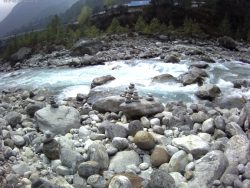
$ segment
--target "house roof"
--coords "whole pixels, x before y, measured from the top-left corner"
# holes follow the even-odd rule
[[[134,7],[145,6],[149,5],[151,0],[142,0],[140,1],[132,1],[129,3],[128,4],[129,7]]]

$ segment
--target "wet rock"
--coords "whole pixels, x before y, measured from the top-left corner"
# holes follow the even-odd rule
[[[148,186],[150,188],[174,188],[176,187],[174,179],[164,170],[154,170],[151,175],[150,178]]]
[[[103,144],[96,142],[95,142],[89,146],[88,150],[88,154],[89,158],[91,161],[95,161],[99,163],[100,167],[101,170],[106,169],[108,168],[109,164],[109,157],[105,147],[104,148]]]
[[[114,77],[110,75],[106,75],[106,76],[99,77],[94,79],[91,84],[91,88],[93,88],[97,86],[103,85],[109,82],[110,81],[115,80],[115,77]]]
[[[78,93],[76,97],[76,100],[80,102],[81,102],[87,98],[87,95],[79,93]]]
[[[172,140],[172,144],[177,147],[177,148],[182,149],[188,153],[190,153],[195,157],[193,158],[197,158],[207,153],[210,149],[208,142],[205,141],[198,136],[194,135],[190,135],[188,136],[184,136],[179,138],[175,138]]]
[[[207,84],[202,86],[198,89],[200,90],[196,92],[195,95],[199,98],[203,100],[212,100],[220,95],[221,91],[220,88],[215,85],[211,84]]]
[[[100,170],[100,166],[99,166],[98,162],[94,161],[89,161],[81,163],[78,167],[78,174],[82,177],[87,178],[92,175],[97,174],[98,174]]]
[[[248,88],[246,87],[250,87],[250,80],[235,80],[233,81],[234,87],[235,88],[241,89],[243,87]]]
[[[198,186],[202,188],[211,187],[212,187],[213,181],[218,179],[222,176],[228,165],[228,162],[226,156],[220,151],[216,150],[208,153],[203,157],[195,162],[195,165],[194,178],[187,183],[191,187],[196,187]]]
[[[229,140],[226,145],[225,152],[225,154],[228,159],[230,165],[235,164],[243,163],[243,164],[250,160],[250,143],[248,139],[245,135],[236,135],[229,139]]]
[[[14,127],[18,124],[21,123],[22,116],[20,115],[22,114],[12,111],[14,112],[9,112],[4,118],[8,123],[9,124]]]
[[[181,74],[178,78],[179,81],[185,86],[197,83],[200,85],[202,85],[203,81],[203,78],[199,75],[198,74],[194,75],[192,73],[186,72],[188,73]]]
[[[138,166],[141,162],[141,160],[139,156],[135,151],[131,150],[132,151],[123,151],[119,152],[111,159],[110,163],[109,170],[111,170],[117,173],[125,172],[127,168],[127,166],[131,165],[135,165]]]
[[[64,135],[70,131],[70,129],[77,128],[81,127],[80,126],[80,115],[78,111],[74,108],[73,107],[59,106],[59,108],[56,108],[46,107],[40,110],[35,113],[35,118],[38,125],[40,131],[45,132],[45,131],[49,131],[55,134],[56,135],[60,134]]]
[[[141,149],[146,150],[150,150],[154,148],[155,146],[155,141],[152,135],[149,133],[145,131],[140,131],[138,132],[137,132],[134,138],[134,143]]]
[[[220,38],[219,37],[218,42],[220,46],[230,50],[237,50],[237,43],[230,37],[225,36]]]
[[[159,102],[156,101],[158,100],[153,101],[149,101],[142,99],[139,103],[135,102],[129,103],[130,104],[124,103],[123,103],[120,105],[121,109],[121,111],[123,111],[127,118],[131,119],[140,118],[144,116],[151,116],[164,111],[164,106]]]
[[[168,153],[164,148],[160,147],[156,147],[153,151],[151,155],[151,162],[152,166],[157,167],[158,167],[164,163],[168,163],[170,159],[170,157]]]
[[[102,98],[93,103],[92,109],[96,110],[100,112],[119,112],[120,110],[120,106],[124,101],[125,103],[125,98],[117,96],[112,96],[108,97]]]
[[[179,63],[180,61],[180,60],[176,55],[173,55],[165,57],[164,62],[169,63]]]
[[[152,82],[160,82],[158,83],[167,82],[177,82],[177,78],[176,78],[173,76],[169,74],[161,74],[163,75],[159,75],[152,78]]]

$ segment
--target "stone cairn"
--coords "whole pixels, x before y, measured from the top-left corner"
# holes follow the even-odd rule
[[[51,96],[50,99],[50,104],[52,108],[58,108],[59,106],[56,101],[54,96]]]
[[[125,103],[130,104],[128,103],[136,102],[140,102],[140,98],[141,98],[138,93],[138,92],[135,87],[135,84],[134,83],[130,83],[130,86],[129,84],[128,88],[125,89],[124,93],[121,94],[121,97],[125,97]],[[149,93],[146,97],[146,100],[149,101],[154,101],[153,95]]]

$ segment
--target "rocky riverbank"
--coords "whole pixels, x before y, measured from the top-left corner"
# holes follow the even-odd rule
[[[207,68],[216,61],[239,61],[247,63],[250,55],[247,45],[237,44],[227,47],[226,43],[216,43],[212,41],[180,40],[170,41],[164,36],[149,38],[134,34],[127,36],[112,36],[90,41],[79,41],[71,51],[56,47],[35,53],[28,49],[22,49],[12,56],[12,63],[7,62],[1,67],[1,71],[8,71],[25,68],[36,67],[51,67],[66,66],[79,67],[99,64],[108,61],[116,60],[160,57],[164,62],[178,63],[182,60],[190,60],[192,63],[187,72],[176,78],[169,74],[160,75],[152,78],[152,82],[180,82],[184,86],[192,84],[204,85],[194,95],[207,102],[192,103],[172,102],[161,104],[156,97],[151,95],[141,96],[141,92],[131,83],[123,93],[110,91],[99,94],[94,90],[104,83],[116,79],[110,75],[94,79],[91,85],[92,89],[88,95],[80,93],[75,97],[63,101],[59,104],[50,96],[55,93],[43,89],[29,90],[17,89],[3,90],[0,97],[0,185],[5,188],[13,187],[22,188],[62,187],[71,188],[118,188],[144,188],[194,188],[198,187],[205,188],[211,187],[218,188],[231,187],[250,188],[250,136],[249,132],[250,124],[250,104],[248,99],[225,101],[219,105],[218,98],[221,94],[221,90],[215,85],[202,83],[208,75]],[[246,80],[235,80],[234,87],[243,90],[249,90],[250,82]]]
[[[108,187],[112,188],[121,187],[127,188],[148,187],[152,188],[161,187],[171,188],[178,187],[241,187],[246,188],[250,186],[250,144],[249,140],[250,112],[250,102],[246,103],[243,109],[234,108],[228,109],[222,109],[218,107],[209,107],[199,104],[168,103],[163,106],[157,103],[157,99],[152,96],[140,97],[132,84],[123,95],[99,99],[94,103],[93,107],[86,103],[87,96],[79,94],[75,98],[65,102],[58,107],[44,91],[26,91],[20,90],[13,92],[3,92],[0,97],[0,127],[1,137],[0,160],[0,182],[3,187],[22,187],[26,188],[53,187],[91,187],[95,188]],[[97,111],[99,105],[102,109]]]

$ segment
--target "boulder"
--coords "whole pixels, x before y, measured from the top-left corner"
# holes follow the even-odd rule
[[[237,50],[237,43],[230,37],[225,36],[220,38],[219,37],[218,42],[220,46],[230,50]]]
[[[233,83],[234,84],[234,88],[239,88],[240,89],[242,87],[246,87],[244,88],[250,87],[250,79],[248,80],[234,80]]]
[[[228,165],[228,161],[226,157],[223,153],[222,151],[216,150],[208,153],[200,159],[195,162],[194,178],[189,181],[188,183],[189,187],[198,187],[203,188],[212,187],[214,179],[215,180],[216,180],[220,179],[226,169]]]
[[[23,47],[19,49],[16,53],[12,54],[10,58],[12,62],[15,62],[22,61],[27,58],[31,55],[32,50],[31,48]]]
[[[178,78],[179,81],[185,86],[197,83],[200,85],[202,85],[203,82],[203,78],[199,75],[194,75],[188,72],[186,73],[181,74]]]
[[[177,82],[177,78],[176,78],[170,74],[162,74],[157,76],[156,76],[152,78],[152,82],[157,82],[161,83],[166,82]]]
[[[102,98],[93,103],[92,108],[94,109],[92,110],[97,110],[97,111],[105,113],[106,112],[119,112],[120,110],[120,106],[124,101],[125,103],[125,98],[118,96],[112,96],[108,97]]]
[[[70,55],[73,56],[84,56],[85,54],[92,55],[93,55],[99,51],[102,50],[104,44],[102,42],[93,40],[82,40],[82,39],[80,40],[75,44],[71,50],[71,51]]]
[[[115,124],[108,121],[103,121],[99,127],[99,131],[102,133],[106,133],[107,137],[111,139],[115,138],[113,137],[117,137],[126,138],[128,136],[128,132],[126,128],[124,126]]]
[[[237,165],[241,163],[243,164],[250,160],[250,142],[246,136],[244,135],[236,135],[229,139],[229,140],[226,145],[225,152],[225,154],[228,159],[230,165]]]
[[[182,149],[188,153],[190,153],[195,157],[193,158],[198,158],[203,155],[207,153],[210,149],[208,142],[204,141],[203,139],[198,136],[194,135],[188,135],[190,136],[185,136],[177,138],[174,138],[172,141],[173,146],[176,146],[177,148]]]
[[[98,77],[93,80],[91,84],[91,88],[93,88],[97,86],[103,85],[109,82],[110,81],[115,80],[115,77],[114,77],[110,75],[108,75],[104,76]]]
[[[139,165],[141,162],[140,156],[134,151],[132,150],[128,151],[123,151],[116,153],[116,155],[111,159],[109,167],[109,170],[114,171],[116,173],[126,172],[127,166],[132,165],[134,165],[139,166]]]
[[[100,170],[100,166],[99,166],[98,162],[94,161],[89,161],[81,163],[78,167],[78,174],[82,177],[87,178],[92,175],[97,174],[98,174]]]
[[[163,164],[166,163],[168,163],[170,159],[170,155],[168,153],[164,148],[160,147],[156,147],[153,151],[151,155],[151,162],[152,166],[157,167],[158,167]]]
[[[29,116],[33,117],[35,113],[36,112],[44,107],[44,104],[39,102],[37,102],[33,104],[28,104],[26,108],[26,112]]]
[[[202,86],[198,89],[200,90],[196,92],[195,95],[199,98],[203,100],[212,100],[220,95],[221,91],[219,87],[215,85],[211,84],[207,84]]]
[[[128,104],[126,103],[122,103],[120,106],[121,111],[123,111],[127,118],[131,119],[140,118],[144,116],[151,116],[164,111],[164,107],[161,103],[156,100],[152,101],[148,101],[144,99],[141,99],[140,102],[133,102]]]
[[[169,172],[183,172],[186,166],[189,162],[188,158],[188,154],[185,151],[181,150],[174,153],[169,162]]]
[[[80,128],[80,116],[79,111],[72,107],[63,106],[59,106],[59,108],[53,108],[49,106],[40,110],[35,113],[35,118],[40,131],[45,132],[45,131],[49,131],[55,134],[56,135],[60,134],[64,135],[70,131],[72,129],[76,128]]]
[[[239,118],[238,124],[242,127],[250,129],[250,102],[249,102],[247,103],[246,103],[244,107],[241,111]]]
[[[242,98],[244,97],[234,96],[222,96],[217,98],[213,101],[216,107],[225,108],[223,109],[228,109],[235,108],[242,109],[246,103],[246,99]]]

